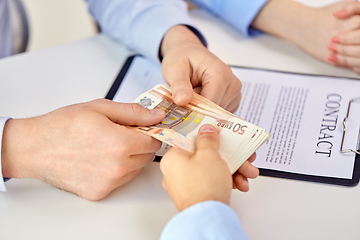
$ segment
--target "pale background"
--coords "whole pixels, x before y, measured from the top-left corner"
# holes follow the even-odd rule
[[[28,14],[30,25],[30,41],[28,47],[28,51],[33,51],[60,44],[77,40],[95,35],[97,31],[95,24],[87,9],[87,4],[85,0],[23,0]]]

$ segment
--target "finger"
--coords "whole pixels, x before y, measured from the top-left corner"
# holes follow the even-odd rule
[[[196,94],[201,94],[202,86],[197,86],[199,87],[195,87],[193,90],[193,92],[198,93]]]
[[[168,188],[169,189],[167,185],[165,177],[163,177],[162,184],[163,188],[168,192]]]
[[[228,108],[227,106],[226,110],[232,113],[235,113],[239,107],[241,105],[239,104],[231,108]]]
[[[346,66],[359,67],[360,65],[360,57],[355,57],[343,55],[337,54],[331,54],[328,59],[331,62],[338,66]]]
[[[255,151],[252,155],[251,157],[250,155],[250,157],[247,161],[251,163],[255,161],[256,160],[256,156],[257,156]]]
[[[241,92],[240,92],[225,108],[226,110],[234,113],[238,108],[240,104],[240,101],[242,97]]]
[[[162,158],[160,162],[160,169],[163,174],[164,177],[163,182],[164,183],[166,176],[173,176],[172,171],[177,170],[178,168],[178,164],[182,164],[184,160],[185,161],[190,160],[190,159],[193,154],[184,150],[175,147],[171,147]]]
[[[338,34],[331,39],[331,42],[334,43],[339,44],[337,43],[346,44],[360,44],[360,30],[358,29],[359,30],[346,31],[339,34]],[[359,24],[360,26],[360,23]]]
[[[232,71],[229,67],[224,64],[216,69],[214,68],[210,70],[212,71],[206,70],[205,72],[201,77],[202,84],[203,88],[202,87],[201,95],[207,98],[222,107],[225,105],[221,102],[225,95],[228,86],[229,86],[230,82],[232,79],[231,75],[233,75]],[[230,98],[233,96],[227,96]],[[228,101],[230,100],[226,100],[224,101]]]
[[[134,155],[151,153],[155,153],[160,150],[162,143],[154,138],[146,134],[140,132],[134,129],[127,128],[122,126],[118,126],[120,131],[118,133],[118,139],[115,139],[119,145],[119,152],[124,152],[129,156]]]
[[[241,91],[238,92],[238,93],[224,109],[233,113],[237,110],[240,104],[240,101],[242,97]],[[197,87],[193,89],[195,93],[200,94],[201,94],[202,87]]]
[[[119,124],[124,125],[130,126],[134,125],[141,126],[147,126],[152,125],[158,123],[163,120],[165,116],[165,112],[159,109],[154,109],[150,110],[144,107],[137,103],[120,103],[109,100],[103,99],[98,99],[89,103],[95,105],[95,109],[106,116],[112,121]]]
[[[188,59],[184,60],[180,60],[175,63],[163,63],[162,73],[165,81],[170,85],[174,99],[175,104],[182,106],[190,102],[193,96],[193,87],[190,80],[191,72],[191,64]]]
[[[239,173],[245,177],[247,178],[251,178],[253,179],[259,176],[259,169],[251,164],[249,161],[245,161],[243,165],[238,169],[238,173]]]
[[[196,150],[195,155],[201,155],[201,157],[195,158],[201,160],[216,159],[214,156],[218,159],[222,159],[221,158],[218,151],[219,147],[219,137],[217,132],[213,126],[209,124],[204,124],[199,130],[198,137],[197,135],[196,142]]]
[[[352,70],[356,73],[360,75],[360,67],[352,67],[351,70]]]
[[[358,45],[352,45],[334,44],[330,44],[328,47],[328,49],[334,53],[340,53],[338,54],[350,56],[360,57],[360,44]]]
[[[116,184],[116,187],[118,187],[128,182],[129,182],[138,176],[143,172],[143,168],[139,169],[138,169],[134,171],[130,172],[118,180]]]
[[[340,10],[332,14],[337,18],[340,19],[342,19],[348,18],[356,14],[360,14],[360,6],[359,2],[355,0],[350,0],[352,1],[347,1],[347,2],[343,8],[343,9]]]
[[[123,167],[126,172],[131,172],[135,170],[143,168],[149,164],[152,163],[156,155],[155,153],[150,153],[146,154],[143,154],[133,155],[125,161],[122,161]]]
[[[239,79],[233,75],[232,74],[231,78],[229,86],[228,86],[224,95],[219,105],[226,109],[233,108],[237,105],[239,104],[241,97],[241,91],[242,85]]]
[[[243,192],[247,192],[249,190],[249,186],[247,178],[246,178],[240,174],[239,173],[235,173],[233,176],[233,185],[239,190]]]
[[[204,124],[199,130],[199,132],[196,141],[196,148],[197,150],[208,149],[213,149],[217,151],[219,147],[219,136],[215,128],[210,124]]]

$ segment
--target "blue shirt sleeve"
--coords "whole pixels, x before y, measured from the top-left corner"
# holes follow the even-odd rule
[[[87,0],[89,5],[89,10],[100,26],[102,32],[114,39],[123,43],[128,47],[145,56],[159,63],[159,49],[163,38],[166,32],[172,27],[178,25],[185,25],[197,35],[202,42],[206,45],[203,37],[199,31],[195,27],[189,16],[187,5],[184,1],[174,0]]]
[[[258,13],[262,8],[269,0],[189,0],[198,6],[206,9],[213,14],[218,17],[222,19],[229,24],[239,31],[245,36],[250,37],[256,36],[262,32],[251,27],[252,22]]]
[[[171,219],[163,230],[160,240],[216,240],[220,239],[227,240],[243,240],[248,239],[242,227],[239,219],[236,213],[226,204],[216,201],[204,201],[196,204],[184,210]]]
[[[1,157],[1,151],[2,141],[3,131],[6,121],[10,118],[0,117],[0,191],[5,192],[7,191],[4,182],[10,179],[6,178],[3,178],[2,172]]]

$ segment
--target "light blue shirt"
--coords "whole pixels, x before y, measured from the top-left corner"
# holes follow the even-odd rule
[[[183,1],[177,0],[87,0],[89,4],[89,10],[95,18],[100,26],[102,32],[116,40],[120,41],[130,48],[154,61],[159,62],[159,49],[163,38],[166,32],[172,27],[178,25],[186,25],[192,27],[191,29],[195,32],[202,41],[202,35],[194,28],[194,25],[188,14],[187,4]]]
[[[205,9],[216,16],[222,19],[229,24],[242,33],[244,36],[249,37],[255,36],[262,32],[255,29],[250,26],[257,14],[268,1],[269,0],[189,0],[196,5]]]
[[[229,206],[217,201],[205,201],[193,205],[179,213],[168,222],[162,233],[160,240],[244,240],[248,239],[237,215]]]

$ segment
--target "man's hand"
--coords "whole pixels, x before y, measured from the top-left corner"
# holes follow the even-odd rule
[[[238,171],[233,174],[233,189],[237,189],[243,192],[247,192],[249,189],[248,179],[254,179],[259,176],[259,169],[251,164],[251,163],[255,161],[256,157],[256,153],[254,153],[248,160],[244,162],[238,170]]]
[[[205,125],[200,128],[196,143],[196,150],[194,154],[185,151],[177,148],[172,148],[165,154],[160,163],[160,167],[163,174],[163,185],[165,189],[169,194],[178,210],[181,211],[190,206],[199,202],[210,200],[216,200],[229,205],[230,201],[232,186],[232,179],[230,171],[225,161],[221,159],[218,151],[219,145],[219,137],[214,127],[210,125]]]
[[[239,104],[241,97],[241,83],[237,77],[233,74],[231,68],[229,67],[218,58],[206,49],[196,35],[185,26],[178,25],[172,28],[165,34],[161,47],[161,54],[163,57],[162,66],[163,76],[166,82],[171,86],[175,103],[181,106],[187,104],[192,98],[194,89],[202,95],[224,108],[230,111],[235,111]]]
[[[210,200],[214,200],[222,202],[229,205],[230,201],[232,187],[238,184],[244,184],[242,178],[238,179],[237,174],[243,173],[248,174],[248,166],[241,170],[232,177],[229,169],[225,161],[221,159],[218,151],[219,145],[219,137],[214,127],[210,125],[205,125],[200,128],[196,141],[196,150],[194,154],[182,150],[177,148],[172,148],[165,154],[160,163],[160,167],[163,174],[163,185],[165,189],[169,194],[178,210],[181,211],[190,206],[199,202]],[[250,173],[254,170],[250,168]],[[256,158],[254,154],[252,158]]]
[[[119,186],[131,180],[140,174],[144,166],[154,160],[155,152],[160,149],[161,143],[153,138],[137,131],[126,127],[131,125],[144,126],[155,124],[161,121],[165,116],[164,112],[160,110],[155,111],[146,109],[137,104],[129,104],[117,103],[103,99],[64,107],[42,116],[26,119],[9,120],[6,124],[4,129],[2,151],[3,177],[20,178],[36,178],[44,181],[56,187],[76,194],[86,199],[93,201],[102,199]]]

